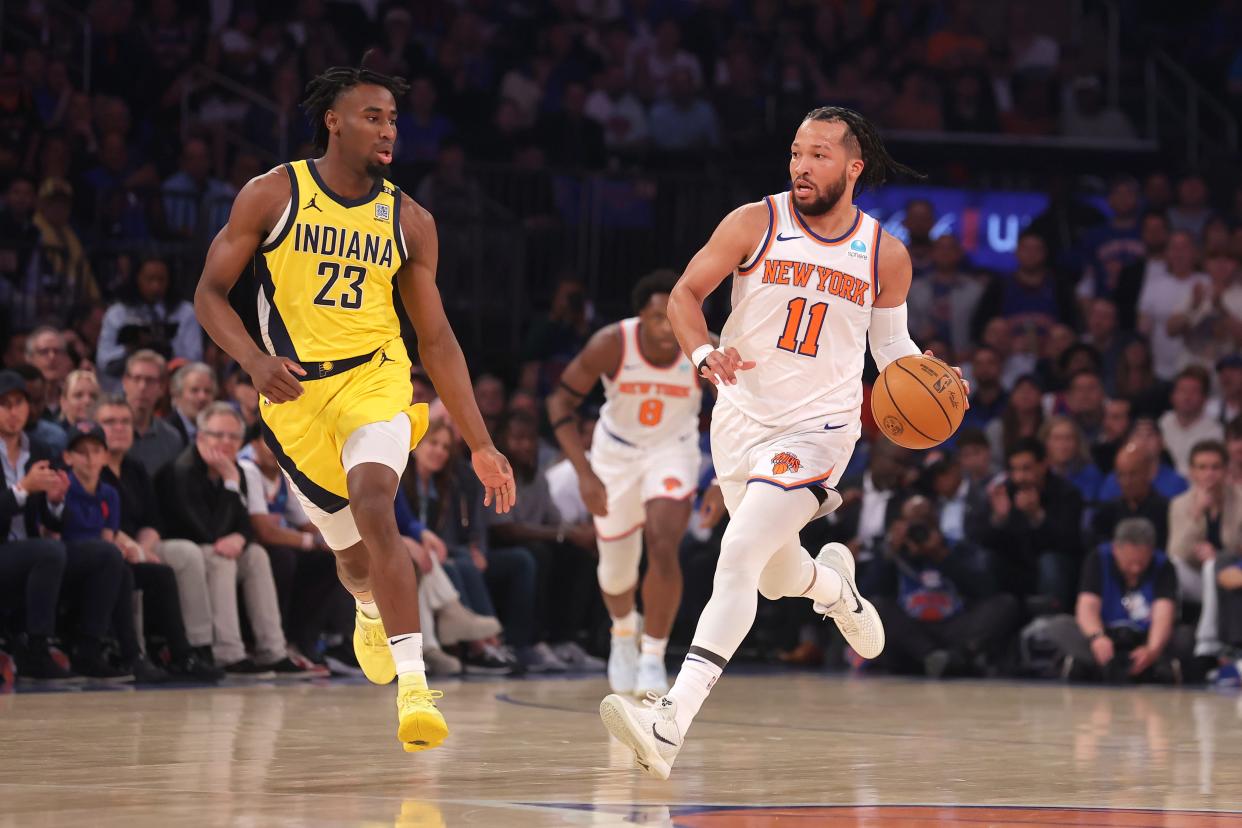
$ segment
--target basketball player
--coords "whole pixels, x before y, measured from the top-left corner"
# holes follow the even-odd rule
[[[634,751],[638,764],[652,776],[666,779],[696,713],[754,622],[758,591],[768,598],[807,597],[817,611],[833,618],[849,645],[863,658],[876,658],[884,647],[884,631],[876,609],[857,592],[852,555],[843,544],[826,544],[814,560],[800,547],[798,533],[808,521],[833,511],[842,501],[834,487],[845,469],[860,431],[861,382],[867,339],[879,369],[902,356],[920,353],[907,332],[905,300],[913,271],[907,249],[852,203],[856,187],[882,183],[889,173],[913,172],[891,159],[872,124],[853,110],[830,106],[810,112],[795,133],[789,163],[791,190],[733,210],[691,261],[669,298],[668,315],[684,353],[720,391],[710,432],[716,473],[731,520],[723,537],[711,599],[703,611],[692,644],[671,691],[638,708],[611,694],[601,702],[601,717],[610,732]],[[716,347],[711,344],[701,303],[732,272],[732,310]]]
[[[631,294],[636,315],[600,329],[561,374],[560,384],[547,401],[549,417],[560,445],[577,472],[581,498],[594,517],[599,555],[597,574],[604,601],[612,621],[608,677],[614,693],[663,694],[670,688],[663,658],[683,587],[677,551],[689,521],[701,460],[698,444],[698,421],[701,402],[700,376],[678,345],[667,315],[668,300],[678,274],[662,269],[640,279]],[[602,378],[607,396],[595,429],[589,463],[578,432],[575,409]],[[648,569],[642,585],[645,615],[640,646],[635,597],[644,538],[648,556]]]
[[[406,92],[405,81],[362,69],[336,67],[311,80],[304,106],[313,121],[321,158],[284,164],[248,182],[235,199],[229,220],[210,246],[195,300],[199,320],[212,338],[244,368],[260,394],[264,436],[303,507],[336,555],[339,578],[357,600],[354,646],[361,667],[371,681],[385,685],[398,675],[398,737],[409,753],[439,746],[449,731],[425,679],[415,572],[401,542],[393,507],[397,485],[411,450],[428,428],[427,405],[411,405],[410,365],[391,294],[394,278],[418,336],[420,360],[471,450],[473,466],[485,488],[485,503],[504,513],[514,504],[515,486],[509,463],[494,447],[475,403],[464,357],[445,316],[435,281],[438,250],[434,218],[385,178],[396,138],[396,100]],[[260,287],[257,298],[262,346],[256,345],[229,304],[228,293],[252,259]]]

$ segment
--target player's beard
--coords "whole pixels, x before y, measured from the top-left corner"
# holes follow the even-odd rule
[[[838,181],[831,185],[823,195],[805,204],[795,201],[797,208],[803,215],[814,216],[824,215],[835,207],[843,196],[847,186],[847,177],[844,170]]]
[[[377,162],[372,162],[367,165],[366,170],[367,174],[376,179],[387,179],[390,169],[390,165]]]

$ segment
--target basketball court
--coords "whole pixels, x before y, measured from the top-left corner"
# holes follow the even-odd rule
[[[565,825],[617,826],[945,826],[1056,825],[1192,827],[1242,825],[1242,701],[1236,695],[1194,690],[1088,688],[1045,683],[949,682],[785,673],[726,676],[697,720],[669,781],[660,783],[629,769],[629,753],[608,739],[595,711],[606,687],[603,679],[440,682],[452,736],[442,749],[406,755],[395,741],[394,690],[358,683],[233,685],[210,689],[29,693],[0,697],[0,826],[538,826]]]

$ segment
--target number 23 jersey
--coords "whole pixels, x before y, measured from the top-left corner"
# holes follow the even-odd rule
[[[255,256],[255,273],[259,282],[258,311],[261,341],[269,353],[302,362],[328,362],[370,353],[401,334],[393,300],[392,279],[407,257],[400,221],[401,190],[388,181],[377,179],[369,194],[357,199],[347,199],[333,192],[321,178],[312,159],[285,163],[291,190],[288,207]]]
[[[785,192],[764,198],[769,217],[768,230],[758,246],[733,273],[732,308],[721,334],[721,348],[735,347],[743,359],[756,362],[755,368],[738,372],[736,386],[720,386],[720,396],[751,419],[768,426],[794,425],[821,418],[859,419],[862,396],[861,380],[872,304],[877,284],[881,224],[857,208],[852,226],[839,238],[825,238],[812,231]]]

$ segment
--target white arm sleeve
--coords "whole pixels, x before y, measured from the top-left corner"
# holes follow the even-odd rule
[[[868,334],[871,353],[878,369],[882,372],[888,364],[901,357],[921,354],[920,350],[910,337],[907,326],[907,307],[905,303],[896,307],[886,308],[872,308]]]

